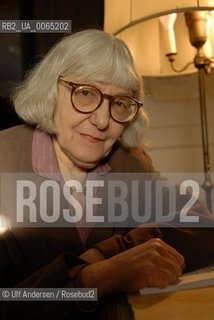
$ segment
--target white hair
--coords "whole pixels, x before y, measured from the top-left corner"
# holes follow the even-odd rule
[[[27,123],[41,128],[51,135],[56,133],[54,122],[54,113],[57,105],[58,93],[57,86],[59,77],[73,74],[83,81],[92,81],[108,83],[129,89],[133,92],[133,96],[139,100],[142,100],[143,96],[142,90],[143,86],[142,79],[138,71],[131,53],[126,44],[121,40],[103,31],[87,29],[83,31],[77,32],[65,37],[51,49],[41,62],[36,65],[29,73],[23,83],[16,88],[12,97],[17,114]],[[141,108],[136,118],[126,128],[120,140],[124,146],[129,148],[138,147],[142,145],[144,130],[147,118],[143,109]]]

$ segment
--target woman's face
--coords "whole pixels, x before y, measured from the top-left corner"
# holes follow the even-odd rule
[[[55,112],[54,119],[57,135],[56,140],[58,152],[61,152],[61,156],[66,155],[67,160],[70,161],[79,168],[90,169],[96,166],[101,160],[103,158],[108,155],[112,147],[124,131],[126,125],[116,122],[110,117],[109,108],[109,102],[106,98],[98,109],[91,113],[85,114],[76,111],[72,105],[70,97],[71,93],[71,89],[59,82],[58,87],[58,104]],[[94,82],[89,84],[91,84],[97,87],[102,92],[113,96],[116,95],[131,95],[131,92],[126,89],[114,85],[97,82]],[[71,77],[67,77],[63,80],[71,81],[75,83],[83,83]]]

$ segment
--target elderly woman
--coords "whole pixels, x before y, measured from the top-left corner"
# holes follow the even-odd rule
[[[23,83],[16,90],[13,97],[16,112],[27,124],[0,132],[0,171],[5,173],[10,172],[24,172],[31,173],[43,180],[53,179],[53,173],[60,173],[65,182],[78,173],[81,181],[86,181],[90,174],[103,175],[107,176],[112,172],[154,172],[151,161],[141,146],[146,119],[142,105],[142,80],[138,72],[131,54],[124,42],[104,32],[96,30],[87,30],[72,34],[61,40],[29,74]],[[104,301],[101,305],[105,305],[105,297],[110,294],[132,292],[148,286],[164,287],[175,281],[181,274],[184,268],[196,267],[201,262],[213,258],[214,250],[214,238],[211,230],[196,229],[160,228],[153,226],[137,228],[94,228],[90,225],[84,228],[79,224],[72,228],[12,228],[3,233],[0,245],[0,275],[1,287],[52,288],[68,288],[72,287],[97,288],[99,301]],[[87,311],[93,312],[93,318],[97,315],[100,307],[100,303],[84,303],[48,301],[39,303],[26,304],[18,302],[2,303],[1,319],[8,319],[12,316],[22,319],[36,319],[40,316],[45,317],[66,319],[87,317]],[[79,202],[84,208],[86,204],[84,193],[79,192]],[[201,212],[207,211],[201,207],[195,209]]]

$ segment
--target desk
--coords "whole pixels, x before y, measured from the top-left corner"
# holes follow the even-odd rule
[[[134,320],[158,320],[162,319],[173,320],[214,320],[214,287],[209,287],[198,289],[188,290],[171,293],[157,294],[150,295],[130,294],[128,296],[128,301],[131,306],[134,313]]]

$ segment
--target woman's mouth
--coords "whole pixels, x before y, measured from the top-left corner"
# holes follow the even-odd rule
[[[98,143],[104,140],[100,138],[99,137],[86,134],[80,133],[81,137],[86,141],[92,143]]]

